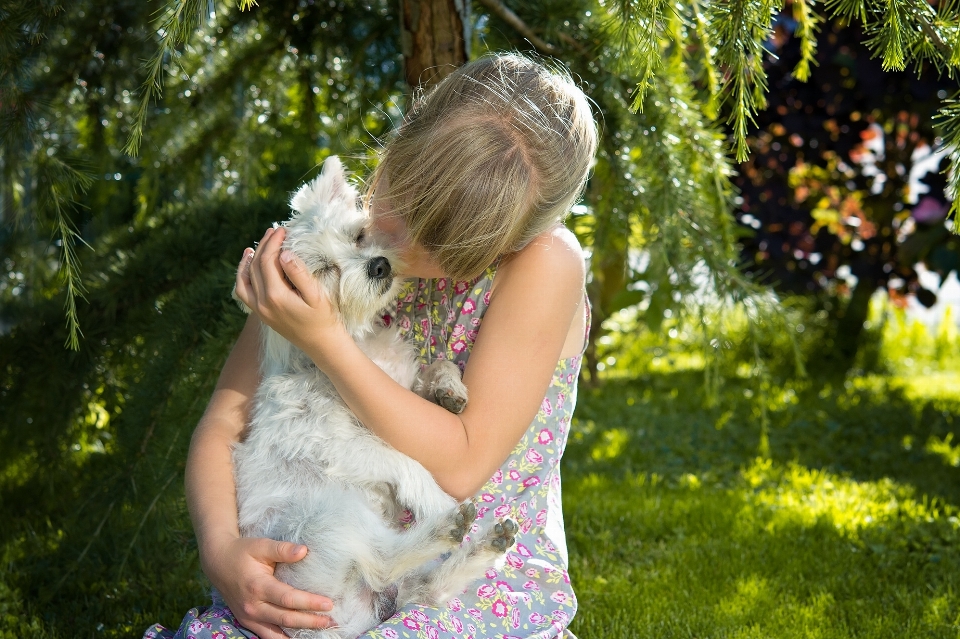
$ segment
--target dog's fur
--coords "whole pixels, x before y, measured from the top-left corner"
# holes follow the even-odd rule
[[[437,606],[462,591],[502,557],[517,528],[509,519],[480,532],[474,521],[477,509],[469,502],[460,504],[443,492],[426,469],[363,427],[339,396],[331,382],[306,355],[265,325],[262,334],[262,381],[255,396],[249,428],[233,454],[241,534],[302,543],[310,550],[304,560],[277,566],[276,576],[294,587],[330,597],[335,602],[331,617],[337,626],[326,630],[285,630],[291,637],[316,639],[355,638],[409,602]],[[456,365],[438,360],[421,375],[413,346],[376,322],[378,312],[395,299],[400,284],[391,272],[396,257],[368,236],[369,221],[336,156],[325,161],[321,175],[298,191],[290,201],[295,215],[287,222],[284,246],[303,260],[337,308],[342,321],[360,348],[395,381],[458,413],[467,397]],[[416,522],[406,531],[397,523],[405,508],[413,512]],[[464,535],[473,528],[475,540],[461,544]]]

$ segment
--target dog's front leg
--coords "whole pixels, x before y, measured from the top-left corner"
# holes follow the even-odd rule
[[[455,414],[461,413],[466,406],[468,398],[467,390],[462,381],[459,368],[452,362],[448,360],[437,360],[428,366],[417,379],[414,389],[421,396],[440,405]]]

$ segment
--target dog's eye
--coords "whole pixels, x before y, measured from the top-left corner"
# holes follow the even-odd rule
[[[356,239],[356,244],[361,244],[365,238],[366,234],[365,229],[361,229]]]

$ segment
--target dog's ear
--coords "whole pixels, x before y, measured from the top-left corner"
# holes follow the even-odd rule
[[[311,213],[316,215],[329,208],[332,204],[344,202],[353,203],[358,196],[357,190],[347,181],[343,166],[337,156],[331,155],[324,162],[321,173],[318,177],[301,187],[293,196],[290,203],[291,209],[300,214]]]

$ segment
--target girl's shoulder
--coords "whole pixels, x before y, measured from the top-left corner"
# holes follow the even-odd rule
[[[514,281],[531,281],[552,282],[560,284],[562,288],[572,288],[582,290],[585,282],[586,266],[582,249],[574,233],[562,225],[558,225],[537,236],[521,250],[503,257],[497,269],[497,276],[493,283],[494,290]]]

